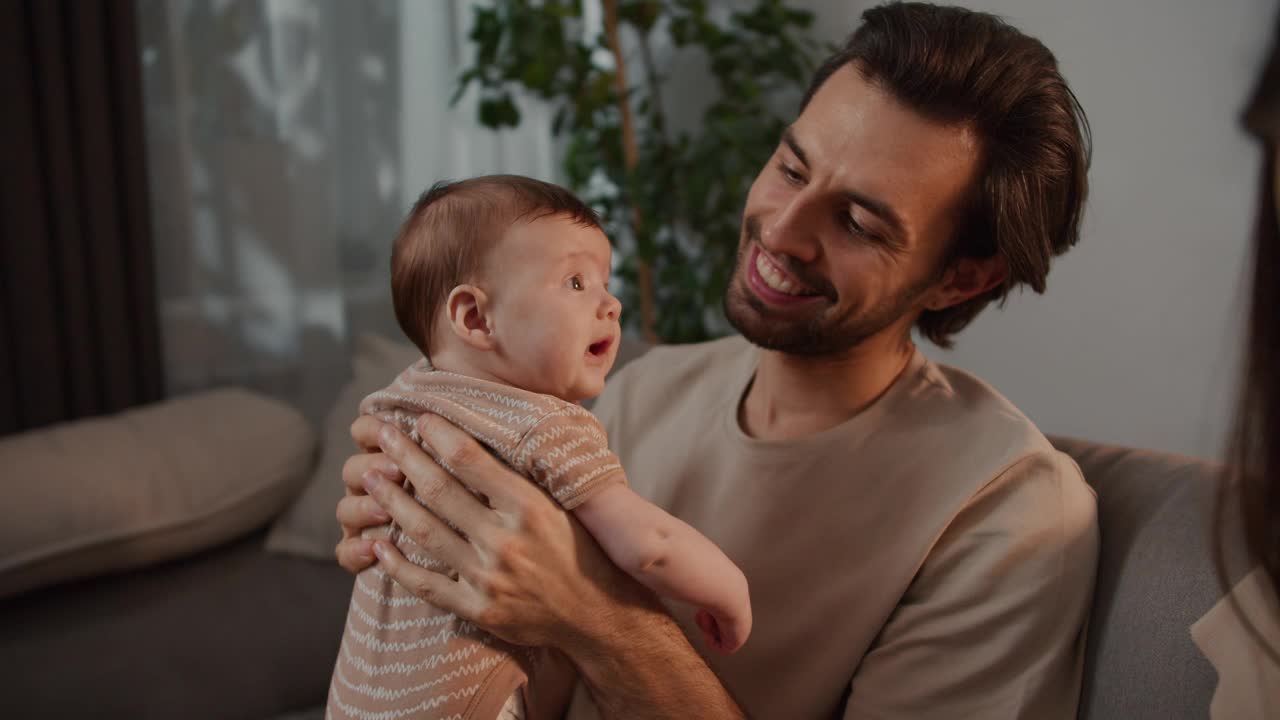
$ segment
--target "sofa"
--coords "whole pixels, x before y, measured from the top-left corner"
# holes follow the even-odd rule
[[[332,519],[342,459],[350,450],[342,435],[355,400],[410,351],[368,341],[357,356],[355,376],[330,413],[307,486],[294,478],[284,502],[256,502],[279,510],[196,550],[188,547],[164,559],[138,560],[135,552],[111,573],[86,577],[84,572],[0,598],[0,679],[8,690],[0,695],[0,718],[64,717],[229,719],[320,718],[353,580],[328,557],[337,531]],[[1192,643],[1188,629],[1222,594],[1214,568],[1208,520],[1217,466],[1198,459],[1067,438],[1051,438],[1056,446],[1074,458],[1098,496],[1102,543],[1080,705],[1080,718],[1127,720],[1205,718],[1217,677]],[[304,535],[315,530],[323,536],[307,550]],[[324,527],[307,528],[303,516]]]

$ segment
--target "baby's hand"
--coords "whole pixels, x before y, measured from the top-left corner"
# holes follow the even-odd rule
[[[726,654],[735,652],[745,643],[751,631],[752,621],[749,607],[746,612],[730,615],[719,613],[713,613],[704,609],[698,611],[696,618],[697,625],[702,629],[708,645],[717,651]]]

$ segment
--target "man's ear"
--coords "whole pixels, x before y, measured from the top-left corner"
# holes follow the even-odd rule
[[[479,350],[493,350],[496,346],[490,312],[490,303],[486,293],[474,285],[464,284],[455,287],[450,293],[446,302],[449,325],[452,331],[467,344]]]
[[[961,258],[953,262],[945,272],[942,279],[930,292],[925,303],[926,309],[938,311],[960,304],[975,297],[981,296],[1004,283],[1008,277],[1008,264],[1002,256],[997,255],[990,258]]]

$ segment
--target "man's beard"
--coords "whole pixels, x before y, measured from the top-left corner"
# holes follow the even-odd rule
[[[800,272],[792,265],[787,268],[812,287],[830,289],[818,292],[822,301],[813,303],[812,316],[804,319],[770,318],[771,309],[748,288],[746,276],[750,269],[745,266],[752,243],[759,244],[760,232],[758,219],[749,217],[744,220],[745,241],[738,248],[736,266],[723,300],[724,313],[730,324],[748,341],[765,349],[797,355],[816,356],[843,354],[882,332],[910,312],[915,302],[931,283],[918,283],[865,309],[849,308],[839,315],[830,314],[838,298],[829,282],[823,282],[808,273]]]

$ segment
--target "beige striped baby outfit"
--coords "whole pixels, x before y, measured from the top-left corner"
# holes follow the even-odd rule
[[[559,654],[509,645],[451,614],[426,603],[399,586],[376,565],[358,574],[344,634],[331,685],[327,717],[366,720],[398,720],[405,718],[492,720],[522,704],[528,719],[559,715],[571,689],[571,673]],[[605,486],[626,481],[617,457],[609,450],[605,431],[589,412],[579,406],[554,397],[438,370],[422,359],[401,373],[391,386],[364,399],[361,412],[395,424],[418,442],[414,423],[425,411],[438,414],[468,432],[507,464],[548,491],[566,510],[575,508]],[[426,568],[451,573],[393,525],[371,532],[391,540],[408,559]],[[508,703],[517,691],[522,696]]]

